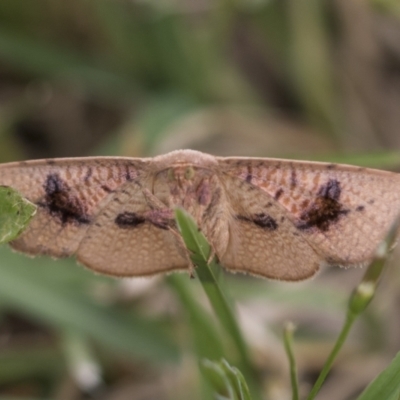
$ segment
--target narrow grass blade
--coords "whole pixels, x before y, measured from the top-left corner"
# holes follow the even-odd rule
[[[221,365],[224,371],[228,377],[232,385],[239,400],[251,400],[250,392],[244,377],[241,372],[237,368],[230,365],[225,359],[221,360]]]
[[[226,375],[222,367],[219,362],[212,361],[205,359],[202,363],[202,369],[203,373],[210,385],[213,393],[214,398],[217,400],[237,400],[237,397],[235,396],[234,389],[230,381]]]
[[[203,371],[214,391],[214,396],[216,399],[237,400],[251,400],[250,393],[246,382],[240,371],[236,368],[231,366],[226,360],[222,359],[221,361],[215,362],[208,360],[204,360],[202,364]]]
[[[199,279],[220,322],[232,340],[240,357],[242,368],[251,371],[247,348],[232,310],[224,292],[221,289],[214,275],[213,270],[217,265],[215,258],[209,266],[208,261],[211,254],[211,248],[203,234],[199,230],[192,218],[184,211],[184,210],[178,209],[175,212],[175,216],[184,241],[187,247],[192,253],[192,260],[196,266],[195,272]]]
[[[293,346],[293,334],[295,327],[291,322],[288,322],[285,327],[284,332],[284,343],[286,352],[289,360],[290,368],[290,373],[292,389],[292,400],[299,400],[299,392],[297,374],[297,368],[292,346]]]
[[[5,243],[14,239],[25,229],[29,222],[36,212],[36,207],[30,202],[22,197],[18,192],[13,189],[8,187],[0,186],[0,244]]]
[[[179,274],[174,274],[167,278],[169,283],[174,289],[181,301],[182,306],[185,308],[190,320],[191,327],[193,334],[197,355],[200,360],[204,358],[215,359],[221,359],[224,355],[223,347],[218,330],[217,330],[213,321],[210,317],[196,300],[192,291],[188,284],[190,283],[187,277]]]
[[[398,400],[400,397],[400,352],[399,352],[388,367],[376,377],[357,399],[358,400],[375,400],[379,399],[392,400]]]

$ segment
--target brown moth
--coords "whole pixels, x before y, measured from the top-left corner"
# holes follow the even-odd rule
[[[321,264],[348,266],[360,265],[370,260],[374,251],[400,210],[400,174],[345,165],[258,158],[222,158],[190,150],[180,150],[153,158],[117,158],[105,157],[73,158],[19,162],[0,165],[0,184],[13,187],[38,206],[38,212],[24,233],[10,244],[14,249],[33,255],[45,254],[57,257],[76,255],[79,262],[96,271],[113,276],[142,276],[176,270],[191,270],[190,259],[174,220],[174,207],[182,207],[191,214],[210,243],[217,257],[227,270],[244,272],[275,279],[296,281],[310,277],[317,272]]]

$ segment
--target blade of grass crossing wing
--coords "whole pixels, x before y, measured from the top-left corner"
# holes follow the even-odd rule
[[[212,269],[218,264],[213,260],[211,269],[207,263],[211,253],[211,248],[204,236],[199,230],[192,218],[183,210],[177,209],[175,213],[177,222],[184,241],[187,247],[192,253],[192,260],[197,267],[195,271],[221,324],[232,339],[241,358],[241,362],[247,369],[251,370],[246,346],[238,326],[232,310],[214,275]]]
[[[208,262],[211,252],[211,248],[203,234],[199,230],[193,219],[184,210],[178,209],[175,212],[175,217],[186,246],[192,253],[192,260],[196,266],[195,272],[200,281],[214,311],[219,321],[234,345],[239,358],[237,363],[247,380],[252,390],[253,396],[260,398],[258,387],[255,381],[255,375],[248,354],[248,350],[237,323],[232,309],[225,294],[218,283],[213,272],[214,268],[220,267],[215,259],[209,265]]]

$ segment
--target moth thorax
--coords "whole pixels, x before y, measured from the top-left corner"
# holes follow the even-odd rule
[[[171,167],[159,174],[156,181],[158,189],[155,188],[160,195],[162,185],[168,193],[163,193],[163,198],[166,194],[168,198],[168,203],[170,207],[183,207],[189,212],[198,216],[211,202],[211,196],[212,176],[211,171],[203,168],[199,168],[191,165],[176,165]]]

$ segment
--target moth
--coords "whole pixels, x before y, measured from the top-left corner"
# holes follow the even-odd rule
[[[400,174],[345,165],[260,158],[230,158],[216,157],[193,150],[180,150],[152,158],[93,157],[38,160],[4,164],[0,165],[0,185],[13,187],[38,206],[37,214],[22,235],[10,244],[14,249],[31,255],[46,254],[57,258],[76,255],[78,262],[98,272],[114,276],[144,276],[176,270],[191,270],[190,255],[184,245],[174,219],[174,207],[182,207],[193,217],[211,245],[214,253],[226,269],[279,280],[296,281],[313,276],[323,264],[349,266],[364,264],[370,260],[374,251],[400,210]]]

